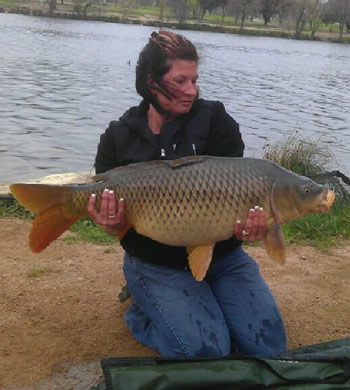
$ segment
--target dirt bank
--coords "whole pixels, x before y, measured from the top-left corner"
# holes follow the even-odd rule
[[[69,244],[61,240],[55,242],[41,254],[33,255],[26,244],[31,223],[16,219],[0,219],[0,249],[0,389],[33,390],[43,389],[86,390],[99,379],[99,361],[106,356],[153,356],[153,352],[135,341],[124,324],[123,315],[131,300],[121,304],[116,297],[124,283],[122,269],[122,252],[119,246],[98,246],[86,243]],[[286,323],[290,348],[350,336],[350,266],[350,242],[345,246],[334,249],[331,254],[324,254],[310,247],[289,246],[286,266],[281,267],[269,260],[261,247],[247,249],[256,259],[281,308]]]

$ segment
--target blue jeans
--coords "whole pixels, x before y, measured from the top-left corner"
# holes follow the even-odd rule
[[[127,311],[125,317],[127,325],[137,340],[164,356],[212,357],[228,355],[232,352],[239,352],[246,355],[263,356],[276,356],[286,351],[286,337],[285,330],[279,309],[267,285],[260,274],[258,264],[240,247],[212,263],[204,280],[198,283],[189,271],[179,270],[144,262],[126,253],[124,257],[124,271],[128,288],[133,299],[133,303]]]

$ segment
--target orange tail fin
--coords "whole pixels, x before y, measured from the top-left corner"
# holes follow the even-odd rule
[[[29,238],[29,246],[34,253],[40,252],[47,247],[50,243],[56,239],[75,222],[82,217],[70,212],[69,208],[65,203],[65,194],[71,191],[71,187],[67,186],[58,186],[39,184],[14,184],[9,187],[15,197],[22,205],[38,215],[33,222],[31,232]]]

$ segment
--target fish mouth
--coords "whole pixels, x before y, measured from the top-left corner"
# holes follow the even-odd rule
[[[320,206],[320,212],[323,213],[328,212],[330,215],[330,210],[335,200],[336,196],[334,192],[332,190],[328,189],[327,188],[327,192]]]
[[[328,190],[326,197],[326,205],[328,210],[327,211],[329,212],[335,200],[336,196],[334,192],[329,189]]]

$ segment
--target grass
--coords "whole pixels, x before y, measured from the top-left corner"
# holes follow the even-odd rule
[[[42,267],[33,267],[29,269],[26,273],[26,276],[30,278],[37,278],[48,274],[60,272],[58,271],[48,267],[44,267],[44,266]]]
[[[316,247],[321,250],[327,250],[344,240],[350,240],[350,205],[348,201],[341,200],[343,201],[337,201],[332,208],[331,215],[325,214],[317,214],[299,218],[287,224],[282,226],[283,233],[287,243],[295,243],[301,245],[311,245]]]
[[[338,196],[329,214],[316,214],[296,219],[287,224],[282,226],[283,233],[287,243],[295,243],[301,245],[312,245],[322,250],[326,250],[343,240],[350,240],[350,205],[349,198]],[[308,138],[304,138],[296,131],[287,136],[283,141],[273,145],[266,145],[264,149],[264,158],[272,161],[292,171],[304,176],[311,176],[320,173],[324,173],[328,165],[335,160],[327,148],[319,139],[315,140]]]
[[[334,157],[320,139],[316,140],[302,137],[297,131],[285,136],[285,139],[275,144],[266,144],[263,153],[264,158],[277,163],[283,167],[298,174],[306,176],[323,172],[325,166],[329,165],[334,159]]]
[[[61,239],[69,243],[73,243],[79,241],[85,241],[93,243],[99,245],[107,245],[114,244],[118,241],[116,237],[105,233],[101,227],[95,224],[92,220],[88,219],[82,219],[71,226],[69,230],[75,233],[75,235],[66,237]]]
[[[112,236],[105,233],[101,227],[95,224],[92,220],[88,219],[81,219],[70,227],[69,230],[75,234],[61,239],[67,242],[72,243],[83,241],[90,242],[99,245],[106,245],[115,244],[117,240],[116,236]],[[15,200],[10,201],[2,200],[0,195],[0,217],[15,217],[27,220],[32,220],[36,216],[22,206]]]

